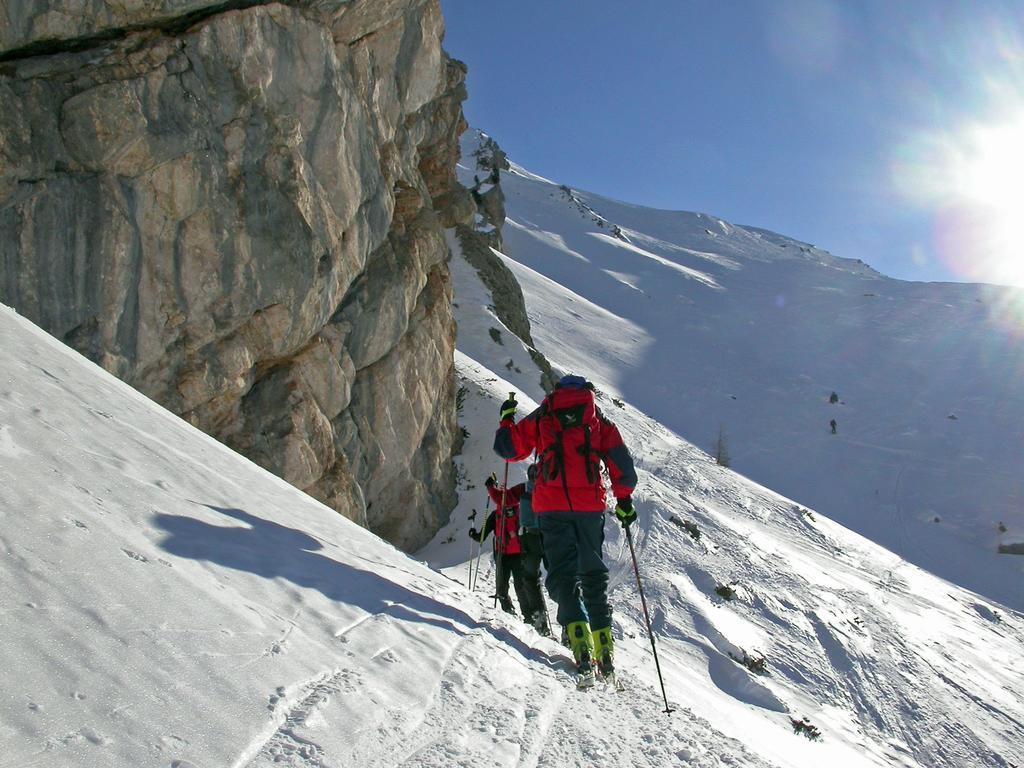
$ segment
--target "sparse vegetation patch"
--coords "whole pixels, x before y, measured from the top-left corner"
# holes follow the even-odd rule
[[[736,594],[735,589],[729,585],[721,585],[715,588],[716,595],[717,594],[724,599],[730,601],[734,599]]]
[[[815,726],[811,724],[807,717],[805,717],[801,720],[790,718],[794,733],[801,734],[812,741],[820,741],[822,737],[820,730]]]
[[[668,519],[678,527],[682,529],[695,541],[700,541],[701,533],[697,525],[691,521],[682,519],[674,515],[673,515]]]

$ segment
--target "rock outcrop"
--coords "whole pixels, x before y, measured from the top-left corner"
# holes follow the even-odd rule
[[[476,214],[473,221],[459,224],[455,230],[462,253],[491,293],[495,313],[502,323],[526,345],[541,374],[540,384],[546,392],[552,389],[557,378],[548,360],[537,348],[533,340],[522,289],[512,272],[494,252],[504,250],[502,228],[505,222],[504,193],[501,186],[501,174],[511,169],[507,156],[494,139],[481,131],[476,130],[464,138],[467,164],[475,169],[470,192],[476,207]]]
[[[0,41],[0,299],[182,417],[336,509],[409,550],[427,541],[455,503],[451,453],[456,434],[453,362],[455,331],[443,228],[472,219],[474,202],[455,179],[465,68],[442,50],[443,23],[437,0],[295,0],[287,3],[87,0],[85,12],[72,12],[66,0],[13,0],[6,9],[11,22]]]

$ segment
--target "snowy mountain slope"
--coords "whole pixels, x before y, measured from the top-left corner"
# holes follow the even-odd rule
[[[684,759],[697,766],[739,765],[768,766],[741,743],[716,731],[700,716],[683,712],[666,721],[654,691],[635,679],[635,689],[611,702],[607,694],[581,699],[571,689],[564,656],[557,645],[492,611],[454,582],[410,558],[177,419],[0,305],[0,467],[0,654],[4,672],[0,700],[0,765],[4,768],[240,768],[244,766],[665,765]]]
[[[713,463],[707,455],[613,394],[612,383],[624,368],[623,348],[602,340],[625,325],[604,306],[506,257],[522,283],[536,338],[548,333],[541,348],[556,368],[590,371],[605,390],[598,398],[602,408],[618,423],[639,462],[637,546],[670,701],[687,707],[777,766],[1010,766],[1024,761],[1023,622],[1021,615],[927,573],[893,553],[816,513]],[[512,388],[526,413],[537,401],[537,372],[523,369],[506,381],[507,360],[520,354],[493,312],[491,299],[456,248],[452,264],[459,325],[459,370],[464,391],[460,421],[469,432],[461,458],[461,501],[449,524],[421,555],[459,581],[467,577],[469,516],[483,510],[485,496],[480,483],[490,470],[502,471],[490,448],[498,404]],[[629,555],[619,527],[608,522],[606,553],[613,563],[612,593],[620,663],[630,674],[657,686]],[[820,742],[793,735],[790,723],[805,719],[824,735]],[[486,554],[482,571],[485,600],[493,580]],[[869,276],[864,266],[839,262],[837,268]],[[511,468],[510,483],[522,480],[522,464]],[[490,335],[498,328],[501,345]]]
[[[735,226],[708,215],[646,209],[560,186],[515,166],[501,178],[508,218],[504,230],[506,261],[524,287],[535,343],[554,360],[589,377],[695,444],[709,450],[722,430],[736,471],[826,514],[922,567],[1008,605],[1024,607],[1024,559],[996,555],[998,543],[1024,540],[1024,477],[1020,447],[1024,438],[1024,294],[1021,290],[980,285],[910,283],[886,278],[863,264],[763,230]],[[467,133],[462,156],[470,159],[477,139]],[[474,169],[461,169],[468,182]],[[834,390],[841,402],[828,403]],[[998,523],[1009,529],[1001,539]]]
[[[190,768],[285,766],[875,766],[1008,766],[1024,764],[1024,619],[1018,614],[924,572],[882,547],[726,469],[618,395],[623,354],[664,342],[637,321],[635,343],[605,344],[600,336],[622,330],[619,307],[518,266],[533,313],[539,297],[549,303],[544,350],[561,369],[582,365],[602,384],[601,407],[617,421],[639,462],[637,548],[673,715],[664,715],[626,543],[615,525],[607,525],[618,663],[629,690],[578,695],[571,687],[564,651],[491,607],[488,557],[482,557],[481,589],[466,591],[469,515],[483,506],[480,479],[500,466],[490,452],[498,403],[515,390],[526,409],[542,395],[530,356],[489,310],[492,299],[457,253],[452,262],[460,333],[461,423],[466,430],[459,507],[423,556],[444,573],[416,562],[193,429],[0,306],[0,467],[0,653],[5,672],[0,697],[0,766],[128,766]],[[689,267],[725,286],[729,259],[708,251]],[[818,742],[794,733],[793,720],[821,730]],[[609,269],[643,286],[638,273]],[[637,253],[660,270],[683,273]]]

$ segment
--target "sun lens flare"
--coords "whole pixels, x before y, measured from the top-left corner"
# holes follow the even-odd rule
[[[961,160],[961,167],[954,169],[964,196],[978,203],[1007,213],[1019,212],[1024,204],[1024,117],[1011,124],[995,126],[979,126],[970,128],[965,138],[966,150]]]
[[[969,123],[954,133],[921,139],[895,167],[896,182],[906,195],[919,204],[936,210],[935,246],[941,259],[960,276],[968,280],[1024,285],[1024,114],[1024,110],[1017,117],[989,124]]]

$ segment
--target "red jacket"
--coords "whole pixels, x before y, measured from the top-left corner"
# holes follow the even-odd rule
[[[501,488],[496,485],[489,486],[488,491],[495,504],[495,510],[488,515],[483,530],[482,540],[486,538],[491,532],[495,532],[494,550],[504,555],[519,555],[522,550],[518,533],[519,529],[519,516],[518,501],[525,489],[525,484],[519,484],[508,489],[505,495],[505,512],[501,515],[502,523],[501,527],[497,525],[497,511],[500,507],[502,500]]]
[[[554,511],[603,512],[606,507],[606,492],[600,470],[601,463],[607,468],[611,481],[611,489],[617,500],[629,496],[635,487],[637,478],[632,459],[616,426],[596,408],[592,390],[567,386],[557,389],[546,398],[540,407],[517,423],[510,418],[502,421],[495,437],[494,448],[497,454],[508,461],[524,460],[537,451],[539,469],[532,496],[532,510],[538,514]]]
[[[510,487],[504,491],[504,502],[506,509],[514,508],[514,513],[518,516],[518,509],[520,500],[526,488],[524,482]],[[496,509],[502,504],[503,496],[503,488],[495,483],[488,487],[488,492],[494,503]]]

